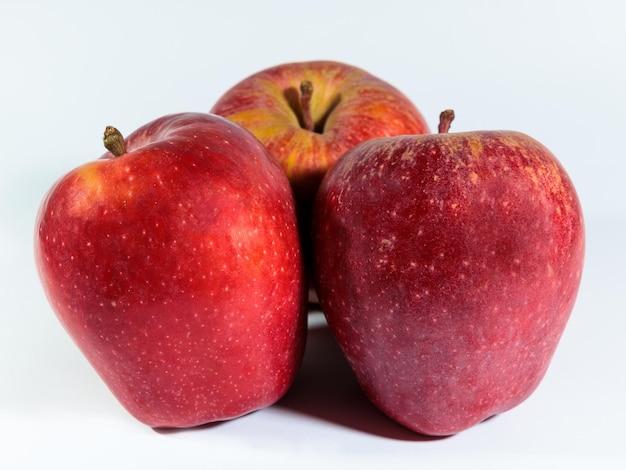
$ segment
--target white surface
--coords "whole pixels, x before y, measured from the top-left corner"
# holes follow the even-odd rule
[[[626,130],[626,2],[558,2],[344,1],[337,0],[244,2],[158,1],[57,2],[4,0],[0,5],[0,129],[3,167],[0,177],[0,296],[0,468],[204,468],[319,468],[323,466],[361,468],[432,468],[567,468],[567,464],[599,469],[626,468],[624,447],[626,327],[624,228],[626,224],[626,151],[623,142]],[[256,71],[288,60],[333,59],[355,64],[396,85],[415,101],[434,130],[439,111],[452,106],[457,114],[452,130],[507,128],[526,132],[546,144],[561,160],[576,185],[585,210],[588,240],[587,261],[578,302],[551,366],[539,389],[521,406],[458,435],[440,440],[425,439],[390,422],[365,401],[326,330],[312,330],[308,354],[299,381],[281,404],[230,422],[186,431],[159,434],[137,422],[120,407],[61,328],[45,300],[33,267],[32,242],[35,213],[45,191],[63,173],[102,154],[101,133],[107,123],[128,131],[161,115],[178,111],[206,111],[229,86]]]

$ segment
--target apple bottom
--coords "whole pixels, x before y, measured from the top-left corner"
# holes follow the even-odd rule
[[[374,360],[376,347],[364,341],[356,348],[347,347],[347,357],[355,357],[359,354],[355,350],[360,348],[361,358],[349,361],[366,395],[382,411],[395,421],[416,432],[433,436],[453,435],[469,428],[495,415],[506,412],[524,402],[541,383],[561,335],[538,333],[543,339],[536,344],[525,345],[512,331],[518,326],[513,321],[509,330],[498,337],[492,332],[492,339],[481,342],[468,337],[473,334],[482,335],[478,328],[467,327],[468,332],[450,330],[431,331],[420,340],[420,346],[415,345],[416,340],[394,333],[379,331],[379,341],[394,351],[393,359],[384,363]],[[556,328],[562,327],[565,319],[560,319]],[[366,360],[368,367],[360,366]],[[363,356],[364,349],[370,352]]]
[[[75,338],[85,355],[111,391],[128,412],[140,421],[154,428],[185,428],[238,417],[273,404],[285,394],[294,378],[302,348],[297,339],[302,337],[305,322],[290,322],[278,335],[265,333],[272,330],[272,325],[255,312],[258,322],[249,321],[246,325],[236,325],[237,315],[222,314],[220,318],[201,317],[192,309],[183,309],[179,311],[187,311],[165,328],[152,318],[136,329],[137,333],[123,333],[129,329],[110,333],[102,332],[97,339],[84,336]]]
[[[390,232],[379,238],[357,227],[353,237],[341,237],[346,227],[330,224],[328,243],[318,243],[316,256],[324,261],[325,276],[317,278],[318,294],[330,327],[368,398],[389,417],[412,430],[426,435],[441,436],[455,434],[523,402],[537,387],[545,374],[573,307],[579,282],[582,242],[578,238],[573,252],[553,259],[544,257],[554,249],[545,243],[537,245],[531,239],[545,240],[539,229],[524,231],[528,238],[516,237],[517,246],[513,249],[505,243],[507,229],[485,223],[484,230],[492,232],[493,238],[478,236],[479,240],[497,240],[493,247],[476,243],[461,216],[453,221],[436,220],[421,231],[420,237],[403,238]],[[491,253],[500,249],[508,254],[497,261]],[[411,219],[398,212],[398,219],[411,226]],[[394,256],[386,258],[390,243],[394,243]],[[405,226],[396,233],[405,233]]]

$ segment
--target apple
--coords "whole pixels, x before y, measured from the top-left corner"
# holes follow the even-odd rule
[[[452,435],[520,404],[536,389],[545,374],[573,308],[581,277],[584,254],[584,227],[580,203],[573,184],[558,160],[546,147],[525,134],[509,131],[447,132],[454,113],[442,112],[439,135],[386,137],[359,144],[342,156],[327,172],[317,195],[313,223],[314,260],[313,275],[320,303],[332,331],[368,398],[392,419],[417,432],[435,436]]]
[[[282,64],[257,72],[233,86],[212,107],[211,112],[225,117],[247,128],[265,145],[287,174],[294,188],[298,200],[309,200],[311,204],[318,185],[327,169],[346,151],[358,143],[374,138],[405,134],[419,134],[429,132],[427,124],[413,103],[395,87],[357,67],[333,61],[308,61]]]
[[[299,368],[306,334],[306,294],[303,258],[299,243],[293,192],[284,173],[252,134],[228,120],[205,113],[186,113],[164,116],[139,128],[126,139],[111,126],[105,133],[106,154],[69,172],[53,185],[43,201],[36,220],[35,257],[43,287],[58,319],[121,404],[140,421],[155,428],[181,428],[234,418],[273,404],[286,393]]]
[[[373,138],[407,134],[429,133],[427,124],[415,105],[394,86],[357,67],[334,61],[320,60],[280,64],[255,73],[236,84],[219,98],[210,111],[235,122],[252,132],[265,146],[275,158],[288,176],[295,192],[301,236],[306,260],[310,265],[311,253],[310,230],[313,201],[320,182],[328,168],[345,152],[356,144]],[[309,297],[313,303],[317,303],[315,292],[311,288]]]

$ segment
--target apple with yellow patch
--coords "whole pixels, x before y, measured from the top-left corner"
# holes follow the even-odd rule
[[[282,64],[257,72],[233,86],[212,106],[211,112],[227,118],[250,130],[266,147],[286,173],[295,191],[297,200],[307,217],[317,188],[327,169],[345,152],[356,144],[373,138],[409,134],[421,134],[429,132],[427,124],[414,104],[394,86],[358,67],[334,61],[308,61]]]

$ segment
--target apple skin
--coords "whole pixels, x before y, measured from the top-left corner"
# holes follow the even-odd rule
[[[60,322],[123,406],[140,421],[155,428],[180,428],[234,418],[270,405],[282,397],[292,382],[301,362],[306,332],[306,295],[304,270],[295,217],[295,201],[287,178],[261,144],[246,130],[222,118],[204,113],[185,113],[162,117],[140,128],[126,139],[126,153],[116,157],[109,153],[66,174],[50,190],[42,204],[36,221],[35,256],[43,287]]]
[[[293,185],[297,200],[305,211],[312,206],[316,190],[325,172],[343,153],[358,143],[374,138],[408,134],[421,134],[429,132],[427,124],[413,103],[395,87],[359,68],[338,62],[322,60],[282,64],[257,72],[232,87],[211,107],[211,112],[226,117],[251,131],[266,147],[279,163]],[[300,100],[300,86],[303,81],[311,81],[313,88],[310,105],[311,115],[315,127],[312,131],[304,128]]]
[[[376,406],[397,422],[419,433],[436,436],[452,435],[520,404],[536,389],[547,369],[574,305],[582,273],[585,240],[581,208],[574,186],[558,160],[541,144],[525,134],[507,131],[473,132],[385,138],[362,143],[347,152],[327,173],[318,192],[314,215],[314,280],[321,307],[364,392]]]

